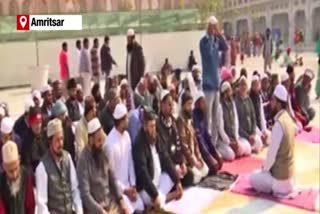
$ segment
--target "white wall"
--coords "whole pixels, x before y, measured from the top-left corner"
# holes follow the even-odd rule
[[[165,58],[168,57],[173,67],[186,67],[190,50],[194,50],[197,61],[200,62],[199,51],[199,41],[204,32],[199,31],[190,31],[188,32],[181,32],[150,34],[146,34],[142,36],[142,44],[147,63],[147,71],[159,70],[163,63]],[[0,66],[0,72],[1,76],[0,81],[0,87],[25,84],[30,84],[34,75],[29,67],[36,65],[36,51],[34,42],[14,42],[10,43],[0,43],[0,57],[1,61]],[[76,39],[69,39],[65,40],[59,40],[39,41],[39,59],[40,65],[44,65],[48,64],[50,67],[50,77],[54,79],[59,78],[58,56],[62,42],[65,41],[69,44],[69,61],[72,62],[75,55],[74,48]],[[126,36],[112,36],[110,42],[112,54],[119,66],[115,71],[121,73],[125,73],[126,51]],[[140,36],[137,34],[137,41],[140,41]],[[94,38],[90,38],[90,47]],[[104,38],[99,38],[101,45]]]

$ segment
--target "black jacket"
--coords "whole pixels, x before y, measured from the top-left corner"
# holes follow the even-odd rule
[[[144,74],[145,68],[145,61],[142,47],[136,42],[132,45],[132,49],[130,50],[131,56],[131,58],[130,65],[126,64],[127,65],[126,67],[127,69],[129,65],[130,67],[130,76],[131,80],[130,81],[130,85],[133,91],[134,91],[141,78]],[[128,70],[126,70],[126,74],[128,78]]]
[[[150,146],[148,142],[147,143],[147,138],[143,128],[141,128],[135,140],[133,145],[132,152],[136,177],[136,183],[138,192],[145,190],[152,199],[156,199],[158,195],[158,191],[156,187],[153,183],[154,171],[154,166],[153,159]],[[156,148],[159,155],[162,172],[167,173],[175,184],[179,182],[179,178],[176,172],[175,167],[168,154],[162,146],[158,143],[159,141],[157,139]]]
[[[116,64],[116,63],[112,57],[110,52],[110,48],[108,46],[104,45],[103,45],[100,50],[101,67],[101,71],[104,72],[106,72],[106,74],[108,77],[112,68],[112,64]]]

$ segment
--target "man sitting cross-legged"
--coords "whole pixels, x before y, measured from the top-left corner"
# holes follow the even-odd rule
[[[136,179],[137,189],[143,201],[146,206],[153,206],[156,208],[160,208],[164,206],[165,202],[175,199],[179,199],[182,195],[183,191],[178,174],[176,172],[175,167],[169,156],[161,144],[159,144],[156,131],[156,119],[154,114],[149,112],[144,112],[143,126],[140,130],[134,142],[132,152],[136,175],[138,175]],[[170,191],[174,186],[176,190],[170,193]]]

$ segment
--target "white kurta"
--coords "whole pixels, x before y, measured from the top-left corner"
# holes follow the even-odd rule
[[[121,133],[114,127],[110,132],[108,136],[104,145],[104,150],[109,160],[110,165],[114,172],[117,180],[117,183],[122,193],[126,189],[130,187],[135,186],[136,180],[133,162],[132,157],[132,151],[131,145],[132,145],[130,137],[127,131]]]
[[[41,161],[36,169],[35,175],[36,179],[36,188],[37,192],[36,197],[37,210],[39,214],[50,214],[47,204],[48,204],[48,176],[44,165]],[[76,214],[83,214],[82,199],[81,201],[80,193],[78,187],[78,183],[77,174],[72,160],[70,155],[68,155],[69,160],[70,164],[70,176],[72,197],[74,210],[76,211]]]

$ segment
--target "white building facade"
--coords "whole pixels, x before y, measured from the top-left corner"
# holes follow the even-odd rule
[[[320,34],[320,0],[223,0],[224,4],[223,23],[226,34],[230,35],[241,36],[245,33],[249,32],[251,34],[255,32],[264,33],[267,28],[280,31],[281,33],[281,39],[286,43],[292,45],[293,43],[295,29],[299,28],[304,32],[305,38],[305,46],[312,46]]]

